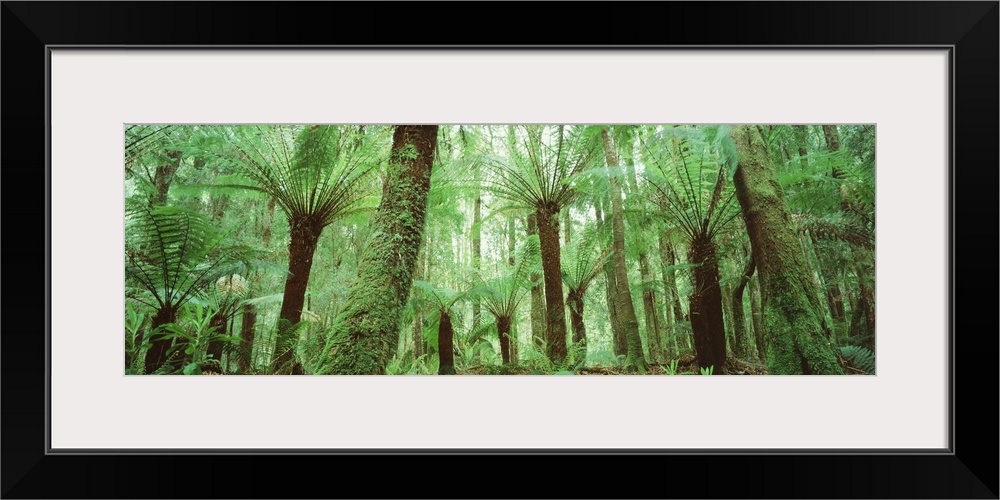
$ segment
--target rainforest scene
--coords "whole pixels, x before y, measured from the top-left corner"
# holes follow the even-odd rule
[[[734,125],[603,125],[599,124],[429,125],[199,125],[135,124],[124,126],[125,266],[124,374],[231,375],[875,375],[875,125]]]

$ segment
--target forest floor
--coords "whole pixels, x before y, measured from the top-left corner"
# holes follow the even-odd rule
[[[495,375],[499,374],[514,375],[543,375],[549,373],[542,373],[527,365],[507,365],[499,370],[495,367],[489,367],[481,366],[459,371],[457,375]],[[757,362],[734,359],[729,359],[729,375],[767,375],[766,366]],[[587,366],[575,371],[575,375],[629,375],[634,373],[628,371],[626,366],[606,365],[596,365],[594,366]],[[682,375],[699,374],[700,370],[693,354],[678,357],[675,374]],[[669,364],[657,363],[648,365],[646,375],[669,375],[668,368]]]

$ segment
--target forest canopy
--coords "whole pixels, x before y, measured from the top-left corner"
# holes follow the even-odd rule
[[[875,125],[190,125],[138,124],[125,126],[125,373],[204,375],[354,374],[523,375],[574,374],[720,375],[725,374],[875,374]]]

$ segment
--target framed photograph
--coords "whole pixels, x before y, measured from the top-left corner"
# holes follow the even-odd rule
[[[990,2],[712,4],[665,3],[618,6],[602,15],[620,45],[600,45],[555,20],[488,6],[484,16],[524,28],[557,26],[575,45],[517,44],[444,21],[445,6],[336,5],[333,18],[318,4],[4,2],[4,161],[10,186],[44,186],[45,195],[12,198],[9,269],[45,269],[32,294],[8,293],[9,318],[27,316],[4,335],[3,497],[303,496],[303,482],[291,481],[304,462],[351,454],[345,474],[389,465],[393,479],[377,493],[349,488],[330,495],[407,497],[439,467],[448,467],[465,497],[487,482],[494,496],[531,496],[517,480],[494,487],[482,455],[520,460],[528,474],[549,454],[610,478],[578,478],[579,496],[997,498],[996,435],[975,422],[996,412],[995,390],[977,386],[996,377],[996,314],[976,312],[972,291],[992,301],[996,232],[998,3]],[[647,490],[621,491],[616,464],[649,476]],[[455,28],[468,35],[461,45],[443,44],[434,33]],[[275,481],[226,479],[261,470]],[[795,307],[809,309],[816,332],[803,325]],[[385,320],[408,325],[381,337]],[[574,491],[562,480],[541,495]],[[955,238],[960,225],[975,244]]]

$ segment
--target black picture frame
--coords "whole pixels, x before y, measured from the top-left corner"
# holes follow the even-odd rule
[[[28,277],[9,278],[2,346],[2,494],[3,498],[70,497],[186,498],[191,497],[298,497],[315,496],[442,497],[541,497],[884,498],[998,498],[997,427],[977,422],[995,422],[997,358],[996,275],[998,156],[998,55],[1000,4],[994,2],[737,2],[608,4],[592,3],[555,5],[567,18],[552,18],[535,4],[462,4],[459,24],[441,12],[459,5],[289,2],[2,2],[3,137],[2,160],[7,180],[7,241],[3,250],[10,269],[31,269]],[[314,454],[145,453],[82,455],[49,453],[46,437],[49,243],[47,60],[50,47],[189,46],[193,47],[368,46],[509,46],[514,39],[520,47],[564,46],[609,48],[615,46],[672,47],[950,47],[952,82],[951,255],[952,375],[952,443],[948,453],[753,453],[693,451],[685,454],[637,454],[624,450],[593,456],[578,452],[527,453],[523,450],[486,460],[487,450],[459,455],[422,450],[418,456],[371,452],[337,457]],[[530,489],[510,476],[516,470],[535,471],[546,478],[566,469],[579,472]],[[375,485],[361,484],[357,478],[373,469],[391,476]],[[309,478],[307,469],[330,469],[330,477]],[[595,24],[573,21],[570,13],[598,20]],[[81,320],[81,335],[100,329]]]

